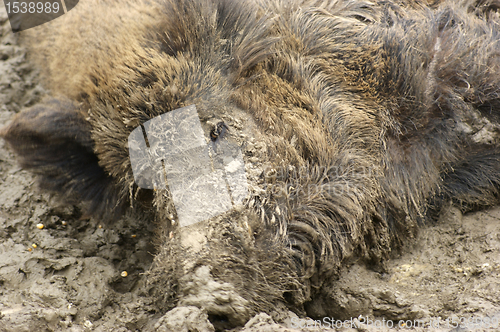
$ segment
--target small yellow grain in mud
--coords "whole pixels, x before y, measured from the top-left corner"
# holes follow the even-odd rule
[[[37,248],[37,244],[33,243],[32,246],[32,247],[36,249]]]
[[[102,229],[103,226],[102,225],[98,225],[98,228],[101,229]]]
[[[121,276],[123,277],[127,277],[128,276],[128,272],[127,271],[123,271],[122,273],[121,271]]]
[[[40,223],[39,222],[36,226],[37,228],[41,230],[42,229],[44,228],[44,224]]]
[[[61,222],[63,226],[66,226],[67,224],[67,222],[65,221],[63,221]]]
[[[134,234],[130,236],[133,238],[136,238],[136,235]]]
[[[28,248],[28,251],[31,252],[32,250],[32,248]]]

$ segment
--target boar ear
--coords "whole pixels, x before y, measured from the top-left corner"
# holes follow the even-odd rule
[[[60,193],[72,203],[79,201],[88,202],[86,214],[107,219],[117,217],[122,212],[125,201],[114,181],[99,165],[98,159],[93,150],[94,143],[91,137],[91,126],[75,104],[68,100],[51,99],[17,114],[11,124],[1,130],[0,134],[10,145],[18,155],[22,166],[38,175],[39,184],[42,189]]]

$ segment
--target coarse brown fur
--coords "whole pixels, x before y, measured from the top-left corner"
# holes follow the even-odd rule
[[[202,306],[214,317],[226,317],[230,325],[243,324],[254,312],[271,310],[280,301],[298,310],[320,293],[322,285],[337,276],[340,266],[349,258],[360,257],[370,263],[379,263],[416,233],[418,226],[430,218],[443,202],[452,200],[465,211],[498,203],[500,186],[500,152],[499,145],[474,142],[460,127],[478,115],[497,125],[500,121],[500,24],[497,1],[465,1],[458,4],[448,1],[354,1],[220,0],[114,1],[88,0],[63,17],[24,36],[31,44],[33,59],[43,65],[46,82],[54,98],[20,113],[2,133],[20,156],[21,164],[39,174],[43,187],[89,203],[89,213],[97,217],[113,218],[128,206],[137,207],[139,201],[160,225],[159,251],[149,277],[162,307],[169,309],[177,304]],[[186,252],[181,231],[172,221],[173,206],[166,190],[140,190],[134,183],[126,139],[134,128],[159,115],[195,103],[207,135],[223,116],[233,115],[245,122],[246,134],[265,149],[245,155],[245,163],[258,156],[257,166],[265,170],[261,179],[249,176],[252,192],[244,206],[192,228],[203,238],[204,247]],[[242,128],[228,121],[227,138],[245,147],[238,135]],[[199,290],[211,286],[209,294],[202,295]],[[223,296],[228,292],[235,294],[231,300]],[[205,278],[214,278],[210,286]]]

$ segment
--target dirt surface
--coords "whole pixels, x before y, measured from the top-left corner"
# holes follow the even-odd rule
[[[64,205],[58,199],[37,188],[32,174],[19,168],[12,151],[0,139],[0,331],[212,331],[213,327],[204,312],[194,307],[179,307],[165,314],[157,311],[145,285],[145,274],[152,261],[155,250],[151,242],[154,236],[154,225],[129,214],[110,226],[82,216],[78,207]],[[396,330],[433,331],[500,331],[500,208],[462,215],[456,208],[450,207],[443,211],[438,223],[424,227],[416,239],[410,239],[403,253],[386,264],[384,271],[373,271],[357,263],[347,268],[321,300],[311,304],[310,311],[321,315],[334,310],[338,315],[314,322],[283,309],[270,314],[260,313],[244,326],[233,331],[333,331],[327,327],[336,323],[339,331],[392,331]],[[8,123],[15,113],[38,102],[47,92],[39,85],[37,73],[26,60],[26,51],[18,45],[16,35],[11,32],[4,5],[0,0],[0,128]]]

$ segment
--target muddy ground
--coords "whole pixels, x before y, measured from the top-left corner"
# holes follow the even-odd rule
[[[110,226],[82,216],[78,207],[64,205],[58,199],[37,188],[32,175],[19,167],[11,150],[0,139],[0,331],[213,331],[206,314],[193,307],[178,308],[166,314],[157,311],[145,285],[144,273],[150,266],[155,250],[151,242],[155,227],[130,214]],[[451,206],[442,215],[439,222],[425,227],[416,239],[410,239],[403,253],[387,263],[385,271],[373,271],[358,263],[346,268],[341,277],[324,296],[324,308],[334,308],[338,315],[332,319],[350,320],[339,331],[386,331],[403,330],[426,331],[499,331],[500,327],[491,327],[487,320],[500,321],[500,208],[463,215]],[[26,60],[26,53],[11,30],[3,4],[0,0],[0,127],[6,124],[15,113],[38,102],[47,92],[39,85],[37,73]],[[333,331],[327,327],[332,318],[324,320],[321,328],[286,310],[278,310],[272,314],[259,314],[237,331]],[[422,326],[410,329],[415,319]],[[462,319],[462,326],[458,326],[452,319]],[[315,312],[321,312],[321,307],[315,306]]]

